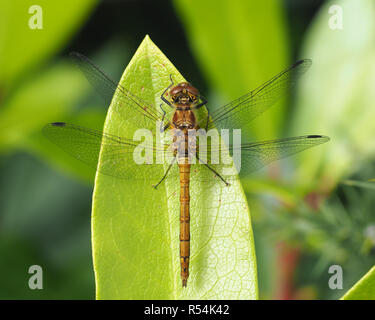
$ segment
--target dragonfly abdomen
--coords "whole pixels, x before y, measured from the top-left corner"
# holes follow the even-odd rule
[[[189,214],[190,204],[189,186],[190,180],[190,164],[188,164],[188,158],[185,158],[184,162],[179,164],[180,182],[180,256],[181,272],[182,286],[186,287],[189,274],[189,268],[190,246],[190,212]]]

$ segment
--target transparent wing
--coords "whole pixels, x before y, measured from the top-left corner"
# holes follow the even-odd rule
[[[265,111],[287,92],[287,89],[293,86],[297,81],[300,75],[306,72],[313,62],[309,59],[305,59],[297,62],[268,81],[254,90],[213,111],[208,122],[207,128],[210,129],[215,127],[218,129],[238,129],[245,126]],[[206,128],[207,123],[207,119],[201,119],[199,124],[200,128]]]
[[[162,121],[164,115],[151,105],[147,105],[144,101],[119,84],[117,84],[113,81],[97,66],[93,62],[83,55],[74,51],[70,55],[91,84],[95,89],[103,98],[108,105],[109,105],[113,97],[112,106],[113,110],[117,112],[125,122],[133,127],[150,129],[153,133],[155,130],[157,121]]]
[[[87,164],[102,173],[119,178],[138,180],[149,180],[156,183],[164,176],[164,162],[158,163],[157,156],[166,155],[169,149],[167,145],[156,145],[143,142],[140,149],[140,142],[135,142],[131,140],[74,125],[61,122],[57,122],[46,125],[43,130],[45,136],[68,153],[77,159]],[[99,156],[102,164],[98,167]],[[168,174],[168,179],[172,176]]]
[[[306,136],[302,136],[251,143],[247,143],[236,146],[237,145],[222,146],[222,144],[212,145],[207,145],[207,154],[205,163],[225,178],[226,177],[237,174],[236,170],[232,171],[228,171],[227,168],[236,165],[236,169],[241,173],[247,174],[257,170],[275,161],[292,155],[329,141],[329,137],[318,135],[308,135]],[[225,160],[228,155],[233,158],[233,162]],[[198,153],[200,159],[205,158],[200,153],[200,149]],[[202,163],[196,165],[202,166]],[[218,163],[217,159],[220,159]],[[241,162],[235,162],[239,160]]]

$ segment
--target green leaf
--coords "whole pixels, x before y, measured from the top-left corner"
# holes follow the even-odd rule
[[[122,180],[97,174],[93,198],[92,226],[93,236],[93,255],[98,299],[256,299],[258,295],[257,290],[256,262],[249,210],[240,184],[236,180],[229,188],[213,179],[211,183],[202,183],[199,178],[191,181],[191,253],[190,274],[187,287],[182,289],[180,275],[179,242],[179,180],[167,181],[154,190],[148,180]],[[158,108],[161,102],[160,95],[170,83],[169,77],[172,73],[174,81],[184,81],[182,77],[171,63],[147,36],[146,36],[121,78],[119,83],[147,102]],[[103,131],[132,139],[134,130],[114,110],[115,96],[108,113]],[[207,171],[198,173],[198,176],[210,175]],[[164,174],[161,169],[160,178]]]
[[[73,0],[59,1],[37,0],[39,1],[21,0],[14,1],[6,0],[0,2],[0,83],[1,95],[8,90],[19,75],[29,68],[39,63],[51,55],[59,49],[88,14],[94,6],[97,0],[87,0],[77,1]],[[29,26],[29,21],[36,12],[29,13],[29,8],[36,4],[42,9],[42,23],[43,29],[31,29]]]
[[[375,300],[375,266],[369,270],[367,274],[362,277],[341,299],[344,300]]]
[[[23,149],[41,157],[52,165],[61,169],[70,174],[92,183],[94,179],[94,174],[93,170],[70,156],[48,140],[43,136],[41,130],[48,122],[63,121],[78,122],[79,124],[98,129],[102,128],[105,116],[104,110],[90,107],[88,111],[74,112],[75,107],[90,91],[89,85],[77,67],[67,62],[61,62],[41,72],[31,81],[25,81],[6,102],[0,110],[0,153],[8,153],[15,150]]]
[[[341,183],[350,186],[356,186],[369,189],[375,189],[375,183],[369,181],[371,181],[370,179],[367,183],[367,181],[363,181],[349,180],[345,180]]]
[[[343,29],[331,29],[327,23],[336,17],[328,9],[333,5],[338,5],[337,1],[328,1],[321,8],[308,32],[304,46],[303,56],[309,56],[314,62],[307,75],[301,79],[296,104],[298,108],[293,119],[293,134],[323,134],[331,137],[331,141],[325,145],[308,152],[301,153],[298,158],[300,162],[295,179],[302,187],[309,186],[314,182],[320,184],[315,188],[328,192],[334,188],[341,178],[354,172],[364,159],[374,155],[375,145],[374,137],[375,133],[375,110],[374,106],[375,92],[373,85],[375,78],[375,2],[371,0],[356,1],[352,0],[342,0],[339,4],[343,11]]]
[[[25,82],[5,103],[0,110],[0,150],[3,152],[8,149],[18,147],[23,145],[27,137],[37,131],[39,132],[44,125],[49,122],[64,118],[67,114],[71,112],[75,103],[87,93],[89,89],[87,82],[82,76],[76,67],[66,62],[62,62],[47,70],[41,72],[32,80]]]
[[[272,0],[260,1],[216,1],[213,5],[213,1],[185,0],[174,0],[175,6],[187,31],[186,35],[191,45],[196,58],[207,79],[211,85],[223,98],[222,104],[252,90],[275,75],[288,65],[287,59],[288,55],[288,44],[281,2]],[[252,123],[250,132],[258,138],[267,139],[277,137],[281,128],[284,109],[279,105],[274,107]]]

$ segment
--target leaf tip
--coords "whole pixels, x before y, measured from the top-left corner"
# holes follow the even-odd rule
[[[152,43],[152,41],[149,35],[150,34],[146,34],[142,42],[142,44],[145,43]]]

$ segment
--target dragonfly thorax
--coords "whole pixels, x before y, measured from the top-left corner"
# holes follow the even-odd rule
[[[177,105],[172,119],[173,125],[176,129],[185,130],[191,129],[195,129],[197,121],[194,113],[190,108],[186,109],[181,109],[182,106]]]

